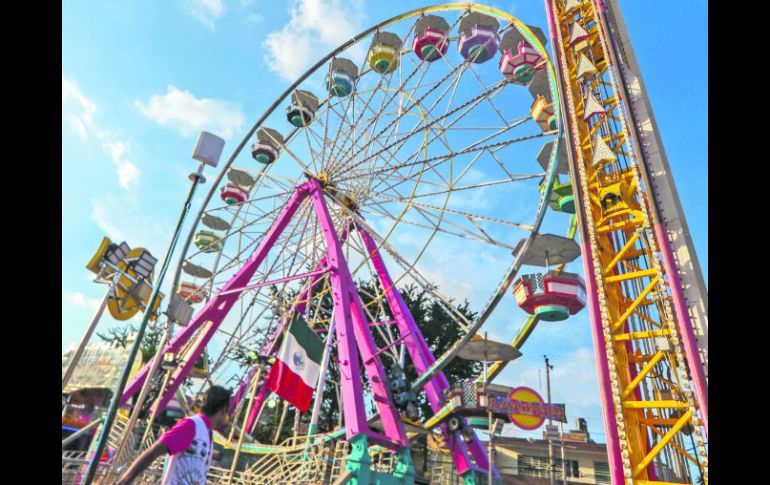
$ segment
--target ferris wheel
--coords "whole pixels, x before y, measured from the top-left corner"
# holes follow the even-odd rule
[[[398,371],[409,359],[421,377],[411,390],[426,393],[434,415],[443,409],[448,382],[440,371],[479,330],[511,286],[523,264],[533,264],[531,251],[547,213],[574,213],[574,201],[566,174],[556,82],[542,31],[496,9],[472,4],[451,4],[415,10],[375,25],[328,54],[295,82],[258,120],[216,176],[187,238],[175,291],[196,308],[192,321],[178,331],[164,351],[180,355],[181,363],[168,371],[166,387],[158,402],[162,409],[182,382],[207,354],[207,376],[214,381],[234,376],[239,386],[232,408],[246,413],[245,431],[252,429],[268,394],[260,383],[260,371],[233,358],[237,352],[274,357],[289,323],[300,317],[329,348],[341,371],[339,406],[345,418],[341,432],[349,441],[362,434],[371,443],[397,450],[408,445],[402,417],[419,422],[437,417],[416,414]],[[446,311],[463,336],[443,355],[432,355],[397,289],[414,284]],[[459,472],[488,467],[485,451],[473,432],[452,442],[453,431],[440,424]],[[473,321],[454,307],[452,285],[470,281],[487,302]],[[521,307],[545,320],[562,319],[577,310],[569,305],[528,303]],[[129,385],[123,397],[134,394],[147,376],[144,368]],[[474,275],[452,258],[472,254]],[[534,289],[542,280],[524,278],[517,288]],[[372,431],[369,407],[380,417],[380,431]],[[560,262],[546,254],[544,266]],[[330,297],[333,310],[321,303]]]

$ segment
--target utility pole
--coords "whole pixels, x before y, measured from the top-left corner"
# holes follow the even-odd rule
[[[492,420],[492,412],[490,408],[488,411],[488,428],[489,432],[488,451],[488,469],[487,484],[492,485],[493,483],[494,452],[495,453],[493,441],[495,431],[494,428],[494,424]],[[485,392],[487,392],[486,386],[488,385],[487,378],[487,371],[488,357],[487,353],[488,335],[485,330],[484,337],[484,378]],[[489,394],[487,394],[487,401],[489,405]]]
[[[554,485],[555,483],[553,456],[553,447],[551,438],[548,430],[552,423],[552,419],[548,418],[548,425],[546,435],[548,441],[549,467],[549,479],[550,485]],[[550,370],[554,368],[549,363],[548,356],[544,355],[546,375],[547,402],[550,406],[551,402],[550,381]]]

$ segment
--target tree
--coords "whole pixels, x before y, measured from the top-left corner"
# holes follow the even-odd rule
[[[146,363],[158,350],[158,346],[162,337],[163,329],[157,324],[147,326],[140,346],[140,350],[142,355],[142,363]],[[106,342],[113,344],[122,348],[126,347],[128,343],[128,339],[132,334],[136,335],[138,329],[129,323],[123,326],[115,327],[109,329],[106,335],[97,332],[97,336]]]
[[[159,350],[158,348],[163,334],[163,327],[156,322],[155,325],[148,325],[140,345],[141,359],[142,364],[146,364]],[[110,328],[106,335],[98,333],[96,335],[104,341],[123,348],[127,346],[129,337],[137,333],[138,329],[129,323],[123,326]],[[139,417],[143,419],[147,416],[150,408],[158,396],[162,380],[160,377],[163,374],[159,372],[153,380],[143,404]],[[157,421],[162,424],[167,425],[172,422],[165,418],[165,409],[163,415],[159,417]],[[135,403],[139,393],[136,393],[133,397],[133,402]],[[189,384],[189,378],[184,381]]]

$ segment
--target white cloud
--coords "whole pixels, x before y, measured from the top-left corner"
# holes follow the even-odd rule
[[[330,49],[338,46],[351,38],[360,31],[364,19],[363,0],[292,0],[290,8],[290,20],[282,29],[268,34],[265,43],[267,52],[265,59],[268,68],[286,80],[293,81],[315,60]]]
[[[255,24],[259,24],[263,22],[264,21],[264,17],[262,15],[254,13],[252,13],[248,15],[246,20],[251,23]]]
[[[128,151],[128,145],[122,141],[108,141],[103,143],[103,148],[110,154],[111,158],[117,169],[119,182],[120,186],[126,189],[131,189],[139,179],[141,173],[137,167],[125,157]]]
[[[127,241],[132,248],[143,247],[147,249],[154,255],[160,254],[168,244],[168,240],[171,235],[171,229],[159,219],[141,208],[136,200],[127,200],[123,197],[116,197],[110,193],[92,202],[91,218],[104,233],[113,241]]]
[[[73,81],[62,76],[62,110],[63,114],[69,123],[82,139],[87,139],[89,131],[93,129],[93,117],[97,110],[96,105],[93,101],[84,96],[77,84]]]
[[[221,17],[224,13],[224,6],[221,0],[191,0],[191,15],[209,29],[214,30],[215,26],[215,21]]]
[[[69,303],[81,308],[85,308],[91,310],[95,312],[99,307],[101,302],[99,299],[89,298],[83,294],[79,292],[63,292],[62,296],[64,301],[69,302]]]
[[[101,146],[110,157],[117,170],[119,183],[121,187],[127,190],[133,189],[140,178],[141,172],[127,157],[129,150],[128,142],[121,140],[109,131],[98,126],[94,121],[94,116],[97,111],[96,103],[83,94],[76,82],[62,75],[62,114],[81,139],[86,140],[91,136],[101,142]]]
[[[180,89],[173,85],[169,85],[166,93],[153,95],[145,104],[137,100],[134,105],[143,115],[161,125],[178,129],[182,136],[189,137],[202,130],[211,131],[224,138],[230,138],[235,130],[239,129],[244,123],[245,119],[240,107],[227,101],[219,99],[198,98],[189,91]]]

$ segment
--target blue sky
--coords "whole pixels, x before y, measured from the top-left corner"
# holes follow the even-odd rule
[[[270,2],[262,0],[195,0],[104,2],[66,1],[62,7],[62,350],[80,338],[104,289],[93,283],[84,267],[103,235],[147,248],[161,258],[189,184],[186,174],[195,167],[189,157],[200,130],[211,131],[225,137],[227,155],[259,116],[295,78],[327,52],[370,25],[431,2],[407,1],[394,2],[325,0]],[[622,2],[623,10],[705,276],[708,282],[708,149],[707,2],[650,0]],[[552,374],[553,400],[566,403],[571,425],[578,416],[587,417],[594,438],[603,441],[591,341],[585,311],[566,323],[540,327],[524,348],[524,356],[501,375],[502,384],[544,387],[542,355],[547,353],[556,367]],[[523,318],[508,299],[497,311],[489,333],[502,340],[510,340]],[[542,1],[493,2],[489,3],[519,17],[524,23],[546,27]],[[105,316],[100,330],[116,324]],[[192,207],[200,208],[200,193]]]

